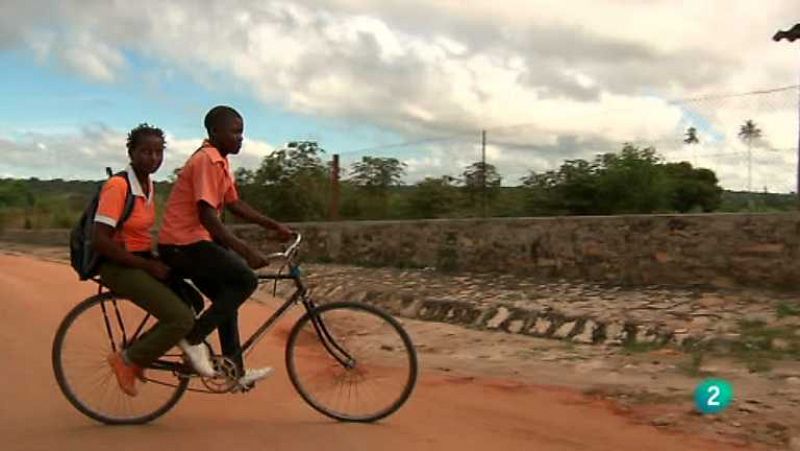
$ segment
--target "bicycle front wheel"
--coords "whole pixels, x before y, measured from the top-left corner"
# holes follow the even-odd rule
[[[407,401],[415,385],[417,376],[417,357],[411,340],[398,321],[382,310],[370,305],[350,302],[325,304],[308,312],[295,324],[289,335],[286,351],[286,364],[290,379],[302,398],[312,407],[323,414],[340,421],[373,422],[392,414]]]
[[[187,378],[180,378],[168,370],[146,369],[147,384],[139,382],[139,396],[131,397],[122,392],[106,359],[109,354],[123,349],[155,323],[154,319],[128,299],[116,297],[109,292],[87,298],[67,314],[57,331],[52,348],[52,363],[58,385],[69,402],[82,413],[93,419],[106,424],[141,424],[154,420],[168,411],[177,403],[186,390],[189,382]],[[176,355],[161,358],[178,362]]]

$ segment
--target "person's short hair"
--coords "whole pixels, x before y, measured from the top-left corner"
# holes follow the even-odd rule
[[[241,114],[231,107],[223,105],[219,105],[212,108],[206,115],[204,121],[204,125],[208,133],[210,134],[213,128],[221,124],[223,121],[235,118],[243,120]]]
[[[126,146],[129,153],[137,146],[142,138],[146,136],[155,136],[165,141],[164,132],[159,128],[146,123],[142,123],[128,132]]]

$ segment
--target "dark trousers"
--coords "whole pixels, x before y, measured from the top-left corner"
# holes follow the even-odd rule
[[[196,321],[193,328],[185,338],[191,344],[197,344],[203,341],[214,329],[218,329],[222,354],[233,359],[239,368],[244,369],[238,327],[238,309],[242,303],[250,297],[257,287],[257,277],[241,257],[213,242],[202,241],[193,244],[180,246],[170,245],[159,245],[159,253],[161,258],[179,277],[188,278],[211,300],[212,304]]]

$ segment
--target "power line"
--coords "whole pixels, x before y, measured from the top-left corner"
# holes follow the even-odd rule
[[[400,142],[384,145],[380,145],[351,150],[338,153],[341,155],[346,155],[394,148],[400,148],[415,145],[426,144],[438,142],[449,141],[460,137],[464,137],[468,135],[477,134],[476,132],[461,132],[461,133],[438,137],[425,138]]]
[[[715,100],[730,98],[742,97],[754,95],[760,95],[781,92],[792,90],[800,88],[800,85],[790,85],[788,86],[759,90],[750,91],[741,93],[723,94],[712,94],[703,96],[684,98],[679,98],[671,100],[668,100],[668,103],[681,103],[698,101]]]

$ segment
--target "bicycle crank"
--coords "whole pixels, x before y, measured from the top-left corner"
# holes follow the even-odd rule
[[[214,393],[227,393],[233,391],[238,385],[238,381],[240,377],[236,364],[228,357],[214,355],[211,359],[215,369],[216,375],[211,377],[201,377],[201,381],[208,390]]]

